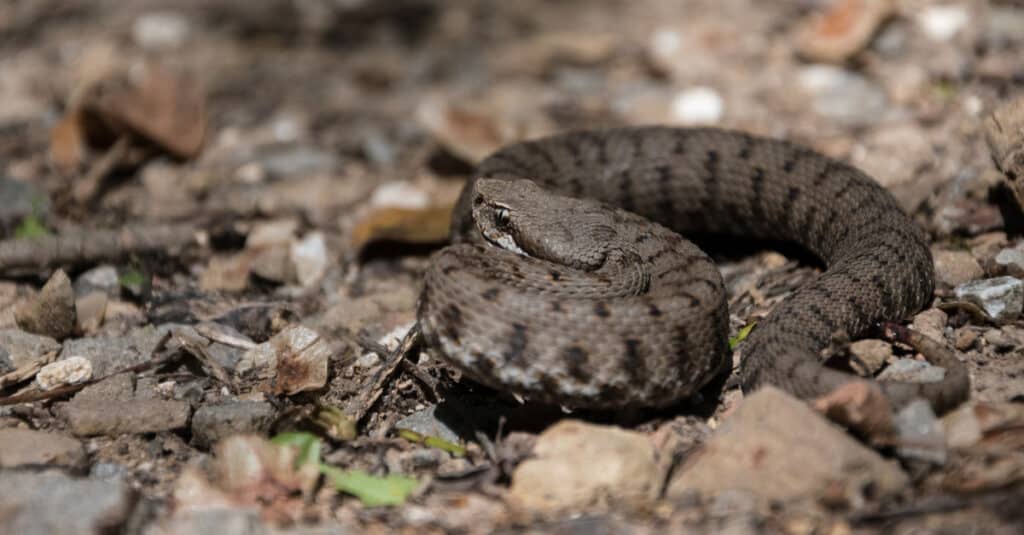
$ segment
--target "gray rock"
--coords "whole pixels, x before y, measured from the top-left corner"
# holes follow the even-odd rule
[[[695,491],[707,496],[719,495],[726,490],[737,490],[749,492],[763,499],[787,502],[791,500],[818,500],[822,495],[839,496],[854,508],[865,501],[864,489],[872,488],[876,499],[891,496],[905,488],[909,480],[895,463],[887,461],[849,436],[846,432],[828,421],[803,402],[770,385],[761,389],[745,399],[733,414],[729,416],[695,455],[699,462],[690,463],[674,476],[667,489],[668,497],[684,496]]]
[[[187,510],[167,518],[152,532],[162,535],[182,535],[205,534],[232,535],[268,535],[273,533],[261,520],[257,508],[242,509],[213,508],[209,509]]]
[[[78,440],[56,433],[51,433],[32,430],[11,428],[12,429],[0,429],[0,468],[9,468],[34,465],[53,465],[69,467],[74,469],[83,468],[87,460],[86,452]]]
[[[41,361],[48,353],[60,350],[61,345],[51,337],[29,333],[18,329],[0,329],[0,346],[7,355],[7,359],[15,369]]]
[[[49,198],[45,193],[26,182],[0,177],[0,199],[4,199],[0,206],[0,229],[13,229],[27,217],[34,215],[44,216],[49,208]]]
[[[1009,248],[1005,248],[999,251],[994,258],[994,262],[1000,271],[1014,277],[1020,278],[1024,277],[1024,246],[1018,245],[1017,247]]]
[[[79,401],[75,400],[67,404],[64,409],[64,415],[73,434],[77,436],[89,436],[102,435],[113,436],[126,434],[149,433],[182,429],[186,427],[191,411],[190,404],[182,401],[147,400],[117,401],[95,400]]]
[[[120,373],[105,379],[97,383],[85,387],[73,397],[73,402],[102,401],[128,401],[134,398],[135,380],[134,374],[128,373]]]
[[[264,434],[270,429],[276,415],[276,411],[270,403],[250,401],[240,401],[217,404],[208,404],[201,407],[194,414],[191,427],[193,439],[198,446],[208,448],[220,440],[230,435],[247,433]]]
[[[878,379],[886,381],[909,382],[921,383],[936,382],[942,380],[945,375],[945,369],[932,365],[927,362],[906,358],[902,358],[895,361],[879,374]]]
[[[72,335],[77,321],[74,292],[71,286],[70,280],[62,270],[57,270],[33,299],[24,303],[15,310],[15,318],[19,327],[29,332],[49,336],[58,340],[62,340]]]
[[[165,329],[148,326],[134,330],[125,337],[102,337],[73,339],[65,342],[62,355],[71,356],[81,356],[92,362],[94,377],[102,377],[126,368],[149,360]]]
[[[886,94],[878,84],[852,71],[828,65],[812,65],[803,68],[798,74],[798,82],[811,96],[811,108],[819,114],[848,126],[866,126],[875,123],[884,117],[888,104]]]
[[[984,277],[984,271],[976,259],[967,251],[940,251],[933,251],[933,255],[936,278],[939,283],[948,287],[954,287]]]
[[[72,478],[55,470],[38,473],[12,471],[0,472],[0,511],[4,511],[3,520],[3,532],[22,535],[72,535],[121,532],[128,519],[135,500],[134,494],[126,483]]]
[[[437,419],[435,414],[436,410],[436,404],[423,410],[411,414],[400,419],[395,425],[395,429],[407,429],[424,436],[430,436],[437,437],[449,442],[460,444],[461,440],[456,432],[443,422]]]
[[[117,270],[114,266],[108,265],[102,265],[91,269],[81,274],[76,280],[74,284],[74,288],[76,296],[83,296],[96,291],[102,292],[113,298],[120,297],[121,286]]]
[[[896,452],[902,457],[921,460],[940,465],[945,463],[947,456],[946,441],[942,423],[937,417],[928,402],[924,400],[916,400],[900,410],[896,416],[895,421],[899,437],[899,445]]]
[[[339,158],[331,152],[308,146],[289,146],[285,145],[268,149],[264,152],[265,156],[259,161],[262,167],[271,178],[282,178],[328,172],[336,169],[340,162]]]
[[[1005,276],[965,283],[955,288],[955,295],[959,299],[974,303],[984,310],[988,315],[997,321],[1005,322],[1013,320],[1020,316],[1024,303],[1024,281],[1011,276]]]

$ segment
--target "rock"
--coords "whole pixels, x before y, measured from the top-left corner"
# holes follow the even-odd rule
[[[79,469],[85,466],[87,459],[86,452],[79,441],[61,434],[44,432],[27,429],[10,428],[12,429],[0,429],[0,468],[10,468],[22,466],[30,466],[53,465]]]
[[[1024,278],[1024,244],[1010,248],[1005,248],[999,251],[994,258],[994,263],[999,271],[1008,275],[1019,278]]]
[[[514,472],[508,498],[513,505],[528,511],[552,511],[581,508],[607,497],[626,499],[654,497],[659,491],[661,477],[655,449],[647,437],[642,434],[611,427],[594,425],[572,420],[564,420],[539,435],[534,450],[534,457],[521,463]]]
[[[189,402],[148,399],[137,399],[128,401],[88,400],[74,400],[65,406],[64,415],[73,434],[77,436],[86,436],[105,435],[110,436],[178,430],[186,427],[191,410]]]
[[[1008,322],[1017,318],[1024,307],[1024,282],[1014,277],[1005,276],[965,283],[955,288],[956,298],[976,304],[995,320],[1001,322]]]
[[[968,251],[943,251],[933,251],[936,278],[938,283],[947,287],[954,287],[984,277],[984,271],[976,259]]]
[[[918,313],[913,319],[912,326],[915,330],[937,342],[943,341],[945,337],[945,331],[948,320],[948,315],[943,310],[936,308],[932,308]]]
[[[249,278],[252,267],[252,260],[250,256],[245,254],[222,256],[213,256],[209,261],[205,270],[200,275],[199,282],[200,288],[206,291],[218,291],[237,292],[246,289],[249,284]]]
[[[205,534],[230,535],[266,535],[288,533],[276,530],[272,530],[261,521],[259,511],[253,508],[210,508],[188,509],[174,514],[162,520],[154,530],[148,535],[182,535]]]
[[[37,385],[44,391],[53,389],[58,387],[81,383],[92,378],[92,363],[85,358],[72,356],[49,364],[40,369],[35,378]]]
[[[76,296],[83,296],[96,291],[104,292],[111,298],[119,298],[121,288],[119,276],[116,267],[109,265],[102,265],[91,269],[81,274],[75,282],[74,287]]]
[[[27,218],[40,214],[45,214],[49,208],[49,199],[43,192],[29,183],[0,176],[0,198],[5,199],[0,208],[0,234],[6,234],[5,230],[13,230]]]
[[[851,150],[850,161],[875,179],[895,196],[903,208],[911,212],[916,210],[933,195],[935,189],[941,186],[941,175],[919,165],[907,165],[907,161],[916,162],[928,162],[935,159],[935,150],[927,133],[917,121],[904,120],[887,122],[884,128],[875,128],[860,136],[857,143]]]
[[[1015,348],[1019,345],[1019,340],[1000,329],[989,329],[981,337],[998,352],[1003,352],[1011,350]]]
[[[32,472],[6,471],[0,475],[0,511],[4,511],[4,532],[28,535],[77,535],[91,533],[114,533],[123,532],[135,501],[134,493],[124,481],[112,482],[72,478],[58,471]]]
[[[1005,176],[1007,184],[1019,208],[1024,207],[1024,97],[1019,96],[1000,105],[984,122],[986,141],[994,161],[999,169]]]
[[[274,392],[289,395],[304,391],[321,389],[326,383],[328,374],[328,364],[332,349],[320,336],[317,332],[302,326],[295,326],[282,331],[266,342],[245,352],[235,368],[237,374],[263,379],[268,386],[272,382]]]
[[[883,381],[909,382],[922,383],[941,381],[945,375],[945,369],[932,365],[927,362],[913,359],[903,358],[896,360],[878,375],[878,380]]]
[[[895,421],[899,439],[897,452],[900,457],[922,460],[939,465],[944,464],[947,458],[946,441],[943,426],[926,400],[918,399],[900,410],[896,416]]]
[[[62,340],[72,335],[76,324],[75,298],[70,280],[62,270],[57,270],[33,299],[24,303],[15,310],[15,317],[19,327],[29,332],[49,336],[58,340]]]
[[[394,427],[397,429],[408,429],[422,436],[430,436],[437,437],[452,443],[459,444],[462,442],[458,434],[442,421],[438,420],[435,414],[437,407],[435,404],[425,409],[414,413],[404,417],[397,422]]]
[[[74,402],[93,401],[128,401],[134,399],[135,381],[135,375],[129,372],[125,372],[108,377],[94,384],[85,387],[72,398]]]
[[[803,56],[813,60],[836,63],[844,61],[864,48],[868,44],[880,25],[894,13],[895,7],[893,0],[841,0],[831,3],[828,12],[800,22],[796,37],[797,50]]]
[[[335,154],[318,148],[301,145],[284,145],[276,147],[268,147],[263,151],[263,155],[260,161],[262,168],[270,178],[284,178],[323,173],[330,173],[337,169],[340,163],[339,159]]]
[[[745,399],[733,414],[727,418],[715,433],[670,482],[667,492],[668,498],[679,497],[695,491],[705,495],[717,495],[727,490],[748,491],[766,500],[786,502],[793,500],[815,500],[827,495],[854,507],[863,503],[865,489],[872,489],[872,499],[883,499],[898,492],[908,484],[908,478],[895,463],[887,461],[875,452],[863,446],[801,401],[770,385],[761,389]]]
[[[134,22],[131,30],[133,39],[142,49],[157,50],[178,48],[184,44],[189,35],[189,24],[186,18],[179,13],[157,11],[140,15]]]
[[[117,336],[73,339],[65,342],[62,355],[84,357],[92,363],[93,373],[95,377],[103,377],[131,366],[139,364],[149,360],[156,346],[166,329],[149,326],[133,330],[127,336]]]
[[[971,448],[988,442],[991,447],[1018,449],[1024,445],[1024,405],[1017,403],[998,403],[970,401],[942,418],[947,443],[950,448],[961,449]]]
[[[698,125],[715,124],[721,121],[724,109],[724,101],[717,91],[709,87],[697,86],[680,92],[672,99],[670,108],[673,123],[683,125]]]
[[[867,375],[872,375],[884,366],[893,356],[892,346],[888,343],[882,340],[874,339],[864,339],[853,342],[850,347],[851,352],[864,366]]]
[[[884,117],[888,107],[887,99],[883,90],[874,82],[854,72],[837,67],[818,64],[802,68],[797,74],[797,83],[811,95],[811,108],[818,114],[841,123],[849,127],[866,126],[876,123]]]
[[[17,329],[0,329],[0,346],[7,355],[6,360],[16,369],[39,363],[47,359],[50,354],[55,353],[61,349],[61,345],[55,340],[47,336],[33,334]]]
[[[327,252],[327,247],[323,234],[319,232],[311,232],[300,240],[291,244],[289,255],[297,281],[302,287],[309,287],[320,281],[327,269],[330,259]]]
[[[959,351],[966,351],[974,346],[979,336],[976,330],[966,327],[955,330],[954,336],[954,347]]]
[[[75,302],[76,315],[80,332],[87,333],[95,332],[102,324],[104,319],[109,298],[106,293],[98,291],[94,291],[78,298]]]
[[[957,4],[949,4],[947,5],[932,5],[926,6],[916,14],[915,20],[925,35],[936,41],[947,41],[953,38],[969,21],[969,14],[965,6]]]
[[[193,416],[191,426],[193,439],[198,446],[208,448],[222,439],[235,434],[264,434],[269,430],[276,416],[276,409],[268,402],[240,401],[216,404],[205,404],[198,409]]]

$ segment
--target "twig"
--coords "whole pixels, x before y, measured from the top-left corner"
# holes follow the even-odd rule
[[[123,161],[131,144],[131,136],[123,135],[98,159],[91,166],[87,173],[73,184],[72,195],[76,202],[83,205],[88,204],[94,199],[99,191],[105,177],[118,165]]]
[[[419,344],[421,336],[419,325],[417,322],[403,338],[400,344],[392,351],[388,351],[383,347],[386,357],[382,366],[375,375],[370,384],[370,388],[365,391],[355,412],[354,419],[357,423],[367,414],[369,410],[379,399],[385,387],[412,348]],[[363,339],[360,345],[371,341]]]

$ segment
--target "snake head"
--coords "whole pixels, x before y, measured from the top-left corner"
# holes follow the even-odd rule
[[[544,260],[586,271],[594,271],[603,265],[616,236],[612,211],[593,201],[561,196],[549,191],[532,181],[524,179],[497,179],[481,178],[474,183],[472,214],[476,225],[482,236],[493,245],[519,254]]]

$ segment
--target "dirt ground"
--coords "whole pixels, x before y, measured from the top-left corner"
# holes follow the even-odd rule
[[[1016,533],[1024,526],[1024,244],[1010,156],[1024,154],[1024,110],[1016,120],[1006,107],[1024,96],[1024,3],[1008,0],[583,1],[397,0],[136,0],[17,0],[0,4],[0,521],[12,533],[159,533],[538,532]],[[416,303],[430,254],[445,244],[450,207],[476,162],[506,143],[570,129],[656,123],[718,126],[799,142],[862,168],[889,190],[931,238],[938,282],[933,306],[905,323],[954,349],[971,374],[971,400],[955,413],[900,412],[895,441],[845,430],[780,392],[743,396],[733,376],[722,392],[658,411],[572,412],[525,403],[465,380],[430,351],[394,351],[416,318]],[[786,245],[718,237],[705,243],[727,281],[733,338],[823,268],[811,257]],[[829,364],[864,373],[923,380],[934,373],[906,344],[874,335],[866,342],[838,342]],[[1005,125],[1006,148],[988,134],[993,115]]]

